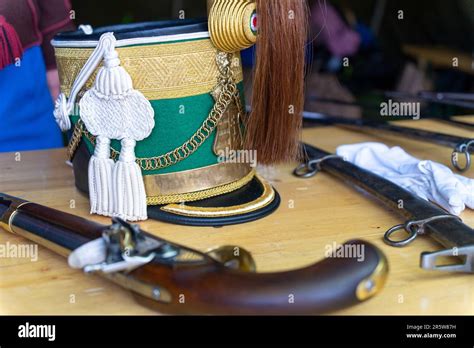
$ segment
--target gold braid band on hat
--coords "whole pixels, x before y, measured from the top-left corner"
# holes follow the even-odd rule
[[[136,46],[119,47],[117,51],[124,67],[131,76],[135,89],[139,90],[147,99],[153,100],[183,98],[212,92],[220,73],[214,61],[218,51],[209,38],[197,40]],[[62,92],[69,97],[73,83],[82,68],[93,52],[93,48],[78,48],[56,47],[55,52],[60,78]],[[242,82],[243,78],[240,61],[237,57],[233,61],[233,73],[236,83]],[[97,69],[78,96],[77,101],[81,99],[83,92],[91,88],[95,79]]]
[[[266,181],[255,174],[255,176],[260,182],[262,186],[263,192],[259,198],[250,202],[230,207],[196,207],[183,204],[170,204],[159,208],[164,211],[183,216],[194,217],[209,218],[226,217],[250,213],[263,208],[271,203],[275,197],[275,192],[272,186]]]
[[[136,161],[142,170],[156,170],[169,167],[187,158],[197,151],[200,147],[216,129],[222,117],[233,101],[237,105],[239,112],[243,112],[243,108],[237,86],[233,80],[232,75],[232,70],[230,62],[230,55],[223,53],[218,53],[216,60],[221,74],[219,83],[218,84],[221,88],[219,97],[210,112],[207,118],[200,127],[185,143],[171,151],[157,157],[143,158],[137,158]],[[68,156],[71,161],[81,139],[79,134],[83,134],[95,147],[96,141],[96,137],[89,132],[81,120],[79,120],[75,127],[74,132],[68,147]],[[121,152],[111,148],[111,158],[117,160]]]
[[[209,30],[212,42],[218,49],[227,52],[234,52],[243,50],[255,44],[257,39],[256,24],[256,3],[248,0],[216,0],[213,4],[209,14]]]
[[[201,191],[187,193],[177,194],[163,195],[151,197],[147,197],[147,205],[161,205],[175,203],[189,202],[198,201],[209,198],[214,197],[233,192],[241,188],[250,182],[254,177],[256,173],[254,169],[247,174],[247,175],[240,179],[234,182],[216,187]]]

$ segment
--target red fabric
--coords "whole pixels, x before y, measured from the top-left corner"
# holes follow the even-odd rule
[[[21,42],[17,33],[11,24],[7,22],[4,16],[0,15],[0,69],[2,69],[8,65],[14,63],[16,59],[21,58],[23,52],[23,48]]]
[[[0,15],[3,15],[8,23],[10,23],[18,35],[24,50],[32,46],[41,45],[46,66],[48,70],[55,68],[54,50],[50,43],[51,39],[60,31],[74,30],[75,27],[70,18],[71,5],[69,0],[0,0]],[[3,54],[0,50],[0,60]]]

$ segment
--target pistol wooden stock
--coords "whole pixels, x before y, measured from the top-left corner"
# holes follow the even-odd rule
[[[276,273],[251,273],[230,269],[218,263],[212,263],[197,269],[188,266],[164,267],[148,265],[135,271],[134,275],[147,281],[159,280],[162,285],[174,294],[178,301],[177,295],[183,295],[184,304],[177,301],[167,304],[151,301],[146,298],[140,298],[141,302],[161,312],[185,314],[189,313],[259,315],[300,314],[304,315],[324,313],[356,304],[365,300],[379,292],[384,284],[388,269],[387,261],[375,247],[368,243],[360,241],[353,241],[348,244],[364,246],[366,259],[359,261],[355,258],[329,258],[302,269]]]

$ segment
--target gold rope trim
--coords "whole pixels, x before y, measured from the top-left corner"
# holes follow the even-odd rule
[[[230,193],[239,189],[249,183],[254,177],[256,172],[253,169],[251,172],[241,179],[231,183],[206,190],[195,192],[181,194],[171,195],[156,196],[152,197],[147,197],[147,205],[161,205],[175,203],[190,202],[197,201],[221,195],[225,194]]]
[[[197,207],[175,204],[171,204],[160,208],[161,210],[178,215],[192,217],[204,217],[208,218],[225,217],[246,214],[263,208],[271,203],[275,197],[275,192],[272,186],[268,182],[256,175],[256,176],[260,181],[263,187],[263,192],[261,196],[255,200],[247,203],[229,207]]]

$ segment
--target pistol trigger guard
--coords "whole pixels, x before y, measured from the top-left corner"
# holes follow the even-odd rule
[[[229,268],[236,269],[245,272],[256,272],[256,265],[254,260],[250,252],[243,248],[236,246],[232,246],[228,245],[208,250],[206,254],[223,265]]]

